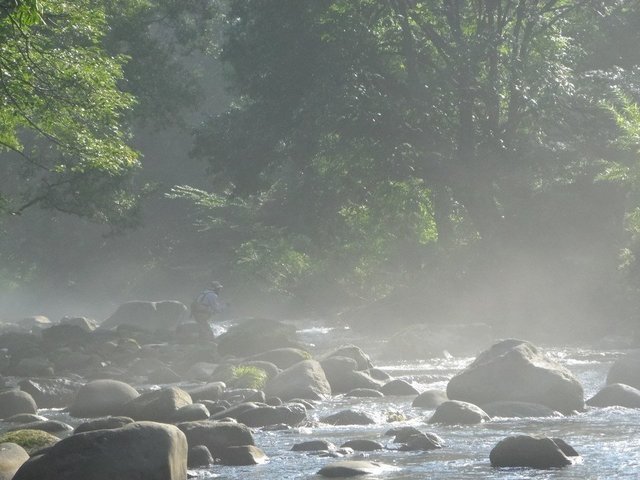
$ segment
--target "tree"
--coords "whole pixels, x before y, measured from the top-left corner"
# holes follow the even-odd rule
[[[0,18],[0,145],[4,159],[0,184],[1,206],[4,213],[18,214],[35,205],[91,218],[98,221],[128,223],[137,202],[127,183],[130,173],[138,167],[138,154],[128,144],[129,137],[122,116],[133,104],[133,98],[119,89],[125,57],[107,55],[101,43],[107,26],[104,7],[98,2],[89,0],[75,2],[33,1],[3,1]]]

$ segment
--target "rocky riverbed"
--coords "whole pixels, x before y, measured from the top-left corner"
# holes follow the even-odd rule
[[[636,472],[640,454],[634,446],[640,432],[640,357],[632,350],[542,347],[523,341],[492,341],[476,334],[478,349],[468,337],[459,340],[470,352],[455,351],[455,335],[418,339],[425,345],[389,356],[389,339],[372,340],[342,327],[313,326],[305,322],[281,322],[254,318],[217,327],[219,335],[213,343],[200,340],[197,327],[180,319],[180,308],[170,305],[177,316],[153,331],[153,316],[122,315],[101,328],[87,318],[66,318],[56,323],[37,317],[16,325],[5,325],[0,336],[2,389],[0,399],[0,478],[14,479],[199,478],[255,479],[337,477],[365,474],[375,478],[631,478]],[[415,351],[426,347],[435,354],[414,359]],[[140,311],[158,311],[146,305]]]

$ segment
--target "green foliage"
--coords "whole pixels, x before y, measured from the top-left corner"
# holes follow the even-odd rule
[[[0,185],[5,201],[5,211],[18,213],[35,204],[100,220],[119,221],[132,212],[135,199],[127,194],[125,182],[128,174],[138,166],[137,153],[128,146],[128,135],[122,126],[123,113],[133,105],[133,98],[120,90],[118,84],[123,79],[122,68],[125,57],[107,55],[101,44],[107,25],[104,10],[98,3],[88,0],[70,3],[43,0],[18,4],[18,11],[0,19],[0,95],[4,100],[0,109],[0,150],[6,158],[2,169],[5,180]],[[26,14],[23,8],[30,8],[41,20]],[[109,208],[113,192],[116,196],[116,208]]]
[[[262,390],[266,384],[267,376],[266,372],[258,367],[247,365],[234,366],[232,370],[232,377],[230,380],[235,388],[248,388]]]

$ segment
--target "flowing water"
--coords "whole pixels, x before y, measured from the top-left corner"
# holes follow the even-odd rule
[[[640,409],[610,408],[601,409],[589,408],[584,412],[573,416],[544,418],[495,418],[490,422],[469,426],[439,426],[426,423],[434,411],[410,407],[414,397],[354,398],[337,396],[309,411],[310,426],[275,432],[256,430],[254,434],[256,444],[271,458],[263,465],[244,467],[213,466],[209,468],[189,471],[198,479],[295,479],[322,478],[315,474],[324,466],[338,460],[309,453],[291,451],[293,444],[316,439],[328,440],[338,446],[351,439],[371,439],[383,444],[388,449],[367,453],[358,453],[345,459],[377,461],[390,466],[381,473],[364,477],[373,480],[428,479],[609,479],[640,478]],[[519,433],[562,438],[579,452],[583,458],[576,464],[565,468],[549,470],[517,469],[494,469],[489,464],[489,452],[502,438]],[[615,359],[624,351],[598,351],[578,348],[556,349],[541,348],[545,353],[571,370],[581,381],[585,391],[585,398],[589,398],[604,386],[607,372]],[[392,376],[410,381],[419,391],[436,388],[444,389],[449,378],[472,361],[471,357],[462,358],[447,355],[447,358],[409,362],[374,363]],[[434,432],[447,443],[443,449],[423,452],[401,452],[385,432],[397,426],[413,426],[424,432]],[[374,417],[378,423],[366,426],[331,426],[319,423],[317,419],[348,408],[363,411]],[[407,420],[389,423],[386,418],[390,412],[401,413]],[[59,412],[55,417],[67,421],[72,420]],[[310,332],[317,336],[328,332],[317,330]]]

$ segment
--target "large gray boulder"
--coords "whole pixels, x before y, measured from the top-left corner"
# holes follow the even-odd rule
[[[17,414],[27,413],[34,414],[37,412],[37,406],[32,396],[26,392],[18,390],[7,390],[9,391],[0,392],[0,419],[4,419]]]
[[[312,360],[306,360],[296,364],[282,372],[267,382],[264,390],[266,397],[278,397],[285,401],[297,398],[312,400],[321,400],[331,395],[331,387],[319,362]]]
[[[448,425],[468,425],[481,423],[492,419],[487,413],[479,407],[471,403],[453,400],[444,402],[438,406],[431,418],[429,419],[429,423],[436,423]]]
[[[358,388],[363,388],[377,390],[381,388],[383,382],[374,379],[370,375],[363,371],[358,370],[358,362],[355,358],[334,355],[324,359],[320,363],[329,382],[333,394],[346,393]]]
[[[111,329],[123,325],[127,325],[139,328],[150,332],[154,332],[158,330],[165,331],[175,330],[180,321],[187,318],[188,314],[188,308],[183,303],[176,301],[162,301],[158,302],[142,301],[131,301],[120,305],[115,312],[100,325],[100,329]]]
[[[578,380],[569,370],[548,358],[533,345],[525,341],[510,339],[498,343],[479,355],[472,364],[451,379],[447,387],[447,396],[451,399],[465,401],[479,405],[504,400],[538,403],[563,413],[583,410],[584,406],[583,388]]]
[[[295,403],[279,406],[260,406],[256,408],[249,409],[237,415],[237,420],[251,428],[257,428],[272,425],[283,424],[293,426],[297,425],[307,418],[306,408],[301,404]]]
[[[192,404],[192,400],[189,394],[180,388],[171,386],[156,390],[146,392],[124,404],[120,410],[122,415],[130,417],[137,421],[143,420],[167,422],[174,418],[178,410],[183,407]]]
[[[618,383],[614,383],[606,386],[586,402],[587,405],[597,407],[621,406],[628,408],[640,408],[640,390],[630,386]]]
[[[504,438],[490,451],[490,462],[493,467],[527,467],[541,469],[564,467],[572,464],[580,455],[562,440],[545,437],[534,437],[525,435]]]
[[[222,453],[229,447],[248,445],[255,445],[255,441],[249,428],[243,424],[205,420],[206,421],[186,422],[176,425],[186,436],[189,446],[193,447],[198,445],[202,445],[206,446],[215,458],[219,458]]]
[[[119,429],[99,430],[73,435],[32,457],[19,469],[13,480],[103,480],[126,479],[165,480],[187,480],[187,442],[184,434],[175,426],[150,422],[132,423]]]
[[[628,385],[637,389],[640,389],[640,350],[635,350],[616,360],[610,369],[607,376],[606,382],[608,385],[618,383]]]
[[[363,460],[349,460],[345,461],[340,461],[329,464],[325,466],[318,471],[318,475],[330,478],[340,478],[365,475],[374,474],[380,474],[389,467],[381,463]]]
[[[494,417],[513,417],[517,418],[538,417],[554,417],[561,416],[561,414],[544,405],[525,402],[507,401],[497,401],[482,405],[481,408],[491,416]]]
[[[40,408],[48,408],[65,407],[71,404],[82,384],[77,381],[65,378],[31,378],[19,382],[20,389],[30,394],[34,399]]]
[[[92,418],[113,415],[120,415],[122,410],[122,406],[140,395],[131,385],[115,380],[103,379],[91,381],[79,389],[74,402],[69,408],[69,414],[74,417],[88,417]]]
[[[29,454],[20,446],[14,443],[2,443],[0,446],[0,480],[12,480],[17,471],[29,458]]]

